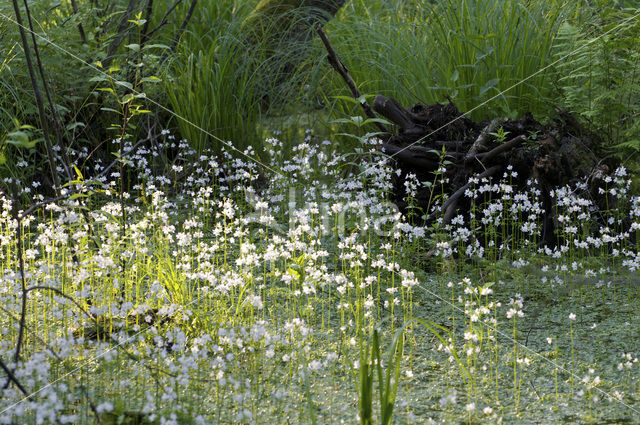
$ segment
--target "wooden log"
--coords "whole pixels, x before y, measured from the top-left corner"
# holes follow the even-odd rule
[[[413,129],[417,126],[411,119],[408,111],[393,98],[388,98],[382,95],[377,95],[374,101],[373,106],[374,111],[383,116],[401,128],[403,132]]]
[[[453,215],[457,209],[457,206],[461,197],[463,196],[467,189],[471,187],[472,183],[468,182],[457,190],[453,195],[451,195],[443,205],[442,210],[444,211],[443,222],[444,225],[448,224],[453,219]],[[486,170],[482,173],[477,176],[478,179],[487,178],[496,174],[504,168],[500,165],[496,165]]]
[[[409,150],[409,149],[386,143],[382,145],[384,151],[390,155],[390,157],[402,163],[418,168],[422,171],[427,172],[432,172],[438,169],[439,163],[438,159],[430,159],[425,155],[421,156]]]
[[[492,159],[501,154],[517,147],[526,140],[526,136],[520,135],[496,147],[490,151],[486,153],[475,155],[483,164],[491,161]]]
[[[506,120],[506,118],[498,118],[491,121],[481,132],[471,147],[468,151],[464,161],[468,162],[474,159],[478,153],[485,151],[487,148],[487,144],[490,134],[496,131]]]

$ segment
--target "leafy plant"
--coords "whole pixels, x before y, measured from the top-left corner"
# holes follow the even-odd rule
[[[560,27],[555,48],[556,57],[563,60],[558,63],[556,78],[563,105],[589,123],[594,131],[608,140],[612,149],[617,149],[619,154],[640,148],[640,125],[636,117],[640,111],[640,94],[637,89],[640,78],[640,20],[637,16],[637,8],[629,8],[623,9],[611,4],[602,4],[601,7],[594,7],[593,12],[597,14],[597,19],[590,19],[583,25],[566,22]]]
[[[391,423],[400,375],[400,365],[403,353],[403,328],[397,330],[390,345],[387,350],[384,358],[381,354],[379,331],[375,329],[371,338],[370,346],[362,344],[360,351],[358,382],[360,421],[361,425],[369,425],[374,423],[373,416],[373,394],[374,380],[377,376],[378,384],[378,399],[380,410],[379,416],[381,425],[387,425]]]
[[[257,139],[256,125],[259,117],[261,96],[260,81],[255,72],[259,63],[257,53],[251,52],[234,31],[238,23],[227,24],[227,32],[210,33],[185,45],[173,59],[165,85],[169,102],[173,111],[183,118],[176,122],[182,134],[196,150],[201,151],[206,147],[215,147],[219,152],[220,146],[200,129],[205,129],[217,137],[226,141],[231,140],[236,148],[241,150]]]

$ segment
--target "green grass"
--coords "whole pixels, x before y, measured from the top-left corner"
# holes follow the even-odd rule
[[[474,0],[457,0],[452,2],[392,2],[386,7],[376,2],[351,1],[339,18],[328,25],[327,31],[339,54],[363,93],[393,96],[406,105],[418,102],[429,104],[452,99],[463,113],[475,109],[471,117],[478,119],[498,115],[520,115],[529,110],[542,118],[550,114],[549,101],[553,96],[549,70],[529,78],[554,60],[552,47],[559,25],[574,13],[572,4],[566,2]],[[332,78],[330,93],[343,92],[339,78]],[[526,79],[523,83],[503,94],[499,93]]]
[[[216,142],[198,128],[202,128],[227,141],[233,140],[241,150],[257,138],[256,126],[260,111],[260,79],[255,73],[255,62],[244,56],[247,46],[231,34],[223,35],[202,36],[199,46],[195,46],[195,42],[186,47],[171,64],[170,74],[166,78],[167,97],[173,111],[190,122],[179,119],[175,122],[180,129],[180,134],[191,142],[193,147],[200,151],[207,147],[216,146]]]

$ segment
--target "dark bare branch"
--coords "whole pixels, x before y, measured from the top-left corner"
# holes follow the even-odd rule
[[[452,196],[447,199],[442,208],[444,212],[443,221],[443,225],[449,224],[457,208],[458,203],[461,197],[463,196],[467,189],[471,187],[472,183],[468,182],[463,186],[458,189]],[[478,179],[487,178],[494,175],[502,170],[502,166],[496,165],[486,170],[482,173],[477,176]]]
[[[361,95],[355,84],[355,83],[349,74],[347,68],[343,65],[329,41],[326,35],[319,25],[316,31],[317,31],[328,53],[328,60],[331,65],[341,76],[346,83],[355,99],[359,99]],[[368,118],[378,118],[367,102],[364,99],[360,104]],[[384,133],[389,133],[389,131],[383,123],[376,122],[376,126]]]
[[[192,0],[190,7],[182,23],[180,28],[173,41],[171,46],[171,50],[174,51],[185,30],[192,16],[194,11],[197,4],[197,0]]]

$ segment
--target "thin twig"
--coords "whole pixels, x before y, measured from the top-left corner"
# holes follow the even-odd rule
[[[61,133],[61,124],[49,87],[40,56],[39,50],[28,4],[27,0],[23,0],[28,23],[33,45],[37,68],[40,75],[44,91],[50,108],[52,121],[57,144],[61,150],[62,154],[62,162],[68,181],[72,180],[70,161],[67,152]]]
[[[151,17],[153,10],[153,0],[147,0],[147,4],[145,18],[145,22],[142,28],[141,33],[140,50],[142,51],[144,45],[148,39],[148,33]]]
[[[184,19],[178,32],[171,45],[171,51],[174,51],[192,16],[195,9],[196,3],[197,5],[197,0],[192,0],[190,7]]]
[[[13,382],[23,394],[26,397],[30,397],[30,395],[28,391],[24,388],[20,382],[15,376],[13,372],[8,367],[0,357],[0,368],[2,368],[7,375],[8,379],[7,384],[3,387],[7,387],[9,382]]]
[[[79,33],[81,38],[82,44],[86,45],[87,44],[87,40],[85,32],[83,26],[81,22],[78,22],[78,25],[77,25]],[[78,14],[79,11],[76,0],[71,0],[71,4],[74,14]]]
[[[359,99],[361,95],[347,69],[340,60],[328,39],[321,26],[318,26],[316,30],[322,41],[328,53],[328,60],[330,64],[341,76],[346,83],[355,99]],[[360,102],[360,104],[367,116],[374,119],[378,118],[365,99]],[[376,121],[376,125],[383,133],[390,133],[384,124]]]
[[[144,38],[148,39],[152,37],[155,33],[168,23],[168,17],[182,1],[183,0],[177,0],[166,12],[157,26],[143,36]]]
[[[49,162],[49,166],[55,190],[59,190],[59,179],[56,171],[55,160],[53,153],[51,141],[48,132],[48,127],[42,97],[39,86],[37,82],[32,61],[31,52],[24,29],[21,12],[16,0],[12,1],[22,43],[30,79],[33,87],[39,118]]]
[[[25,322],[26,324],[27,302],[28,293],[26,285],[25,269],[23,251],[23,245],[22,241],[23,237],[22,228],[22,221],[16,212],[18,240],[17,241],[18,246],[17,248],[17,252],[21,277],[21,306],[20,319],[18,333],[18,337],[15,349],[14,358],[14,362],[18,362],[20,358],[20,354],[24,332]]]

